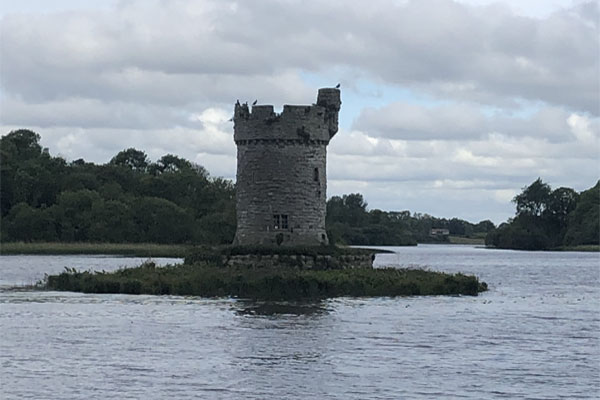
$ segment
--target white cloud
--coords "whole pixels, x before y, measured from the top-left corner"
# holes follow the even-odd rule
[[[598,120],[591,121],[590,119],[584,115],[580,115],[576,113],[572,113],[568,118],[567,121],[572,133],[578,141],[587,146],[591,146],[596,148],[596,150],[600,150],[600,124]]]
[[[395,155],[397,150],[395,150],[391,142],[384,138],[379,138],[371,137],[359,131],[355,131],[347,132],[342,129],[337,133],[336,139],[332,140],[329,147],[329,152],[338,155],[354,155],[377,156]]]
[[[499,189],[494,191],[494,196],[495,200],[501,203],[509,203],[518,193],[519,192],[513,189]]]
[[[452,161],[474,167],[497,167],[501,163],[501,159],[492,157],[480,156],[474,155],[472,151],[462,148],[457,150],[452,158]],[[529,160],[525,160],[526,162]]]
[[[587,3],[587,9],[559,11],[542,20],[520,17],[492,6],[476,8],[446,0],[420,0],[397,3],[374,1],[367,9],[361,1],[303,2],[297,1],[261,3],[221,1],[185,2],[130,1],[110,11],[78,11],[44,15],[8,15],[3,18],[3,84],[9,92],[33,99],[43,100],[59,96],[82,95],[153,102],[182,102],[208,94],[218,101],[227,101],[237,96],[246,85],[257,88],[254,82],[280,76],[268,92],[294,100],[294,90],[286,90],[290,74],[299,69],[318,72],[341,66],[364,71],[389,83],[410,86],[448,97],[493,102],[510,102],[513,97],[537,100],[598,113],[597,88],[598,76],[598,26],[587,23],[589,10],[598,11],[593,2]],[[199,89],[190,92],[190,85]]]

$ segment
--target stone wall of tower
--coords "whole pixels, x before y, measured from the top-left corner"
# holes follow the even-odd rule
[[[237,213],[237,227],[235,244],[243,245],[254,244],[307,245],[328,244],[325,228],[326,198],[326,146],[337,131],[337,115],[341,105],[339,89],[320,89],[317,104],[306,106],[284,106],[282,113],[275,114],[272,106],[254,106],[251,111],[246,104],[236,104],[234,116],[234,138],[238,149],[236,191]]]

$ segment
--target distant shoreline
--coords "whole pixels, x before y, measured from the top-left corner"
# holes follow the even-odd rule
[[[523,249],[503,248],[492,246],[485,246],[483,247],[492,250],[512,250],[516,251],[537,252],[600,252],[600,245],[578,245],[576,246],[564,246],[556,248],[546,249],[539,249],[531,250]]]

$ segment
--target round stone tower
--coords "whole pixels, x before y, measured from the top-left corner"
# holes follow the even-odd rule
[[[237,146],[237,179],[236,184],[237,228],[234,244],[239,245],[259,244],[266,245],[316,245],[329,243],[325,227],[326,205],[326,147],[338,129],[338,114],[341,104],[339,88],[324,88],[319,90],[316,104],[303,106],[284,105],[282,113],[276,114],[272,105],[256,105],[250,110],[247,104],[236,103],[234,115],[234,139]]]

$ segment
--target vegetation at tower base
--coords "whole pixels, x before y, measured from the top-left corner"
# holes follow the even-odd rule
[[[347,296],[363,297],[370,296],[457,295],[476,295],[480,292],[487,290],[487,285],[475,277],[462,274],[450,274],[422,270],[385,268],[379,269],[310,270],[285,268],[224,268],[215,266],[192,264],[171,265],[158,268],[154,263],[148,262],[136,268],[123,269],[113,272],[82,272],[67,268],[62,274],[47,276],[44,286],[46,290],[73,291],[91,293],[112,293],[199,296],[206,297],[228,297],[271,300],[312,299]]]
[[[516,205],[516,216],[487,235],[486,240],[486,245],[502,248],[528,250],[570,249],[585,250],[598,250],[600,246],[600,181],[593,187],[579,194],[572,189],[563,187],[554,190],[539,178],[517,195],[513,200]]]

